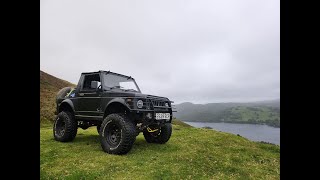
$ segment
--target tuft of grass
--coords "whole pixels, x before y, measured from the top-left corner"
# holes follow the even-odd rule
[[[182,121],[175,118],[172,119],[172,124],[181,126],[182,127],[190,127],[188,128],[192,127],[192,126]]]
[[[174,120],[172,138],[165,144],[150,144],[145,141],[142,134],[139,135],[131,151],[125,155],[113,155],[103,152],[99,141],[99,137],[95,127],[92,127],[86,130],[79,129],[76,137],[73,142],[64,143],[55,141],[53,137],[51,124],[44,124],[40,129],[40,175],[41,179],[280,179],[280,147],[268,144],[253,142],[238,136],[213,130],[194,128],[181,124],[178,120]]]

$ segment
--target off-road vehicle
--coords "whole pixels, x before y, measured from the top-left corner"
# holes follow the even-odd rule
[[[148,143],[157,143],[162,144],[167,142],[170,138],[172,131],[171,121],[172,121],[172,102],[168,98],[150,95],[142,94],[134,78],[124,75],[108,71],[100,71],[94,72],[82,73],[78,84],[75,88],[69,87],[65,87],[58,92],[56,99],[56,117],[53,128],[53,132],[55,140],[63,142],[71,141],[76,137],[78,127],[86,129],[92,126],[97,126],[98,131],[102,148],[106,152],[112,154],[125,154],[129,152],[133,145],[138,134],[142,131],[145,139]]]

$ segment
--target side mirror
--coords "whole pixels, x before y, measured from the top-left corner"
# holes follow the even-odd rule
[[[99,85],[99,82],[97,81],[91,81],[91,89],[97,89]]]

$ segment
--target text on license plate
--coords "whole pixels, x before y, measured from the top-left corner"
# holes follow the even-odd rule
[[[156,117],[157,121],[159,119],[170,119],[170,113],[156,113]]]

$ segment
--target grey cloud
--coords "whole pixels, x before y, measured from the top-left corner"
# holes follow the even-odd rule
[[[229,101],[247,101],[280,98],[280,10],[279,0],[264,1],[260,0],[237,0],[215,1],[206,0],[196,1],[152,1],[148,0],[142,1],[68,1],[53,0],[49,1],[41,1],[41,51],[40,69],[77,84],[80,73],[89,71],[108,70],[133,76],[144,93],[166,96],[178,103],[188,101],[199,103]]]

